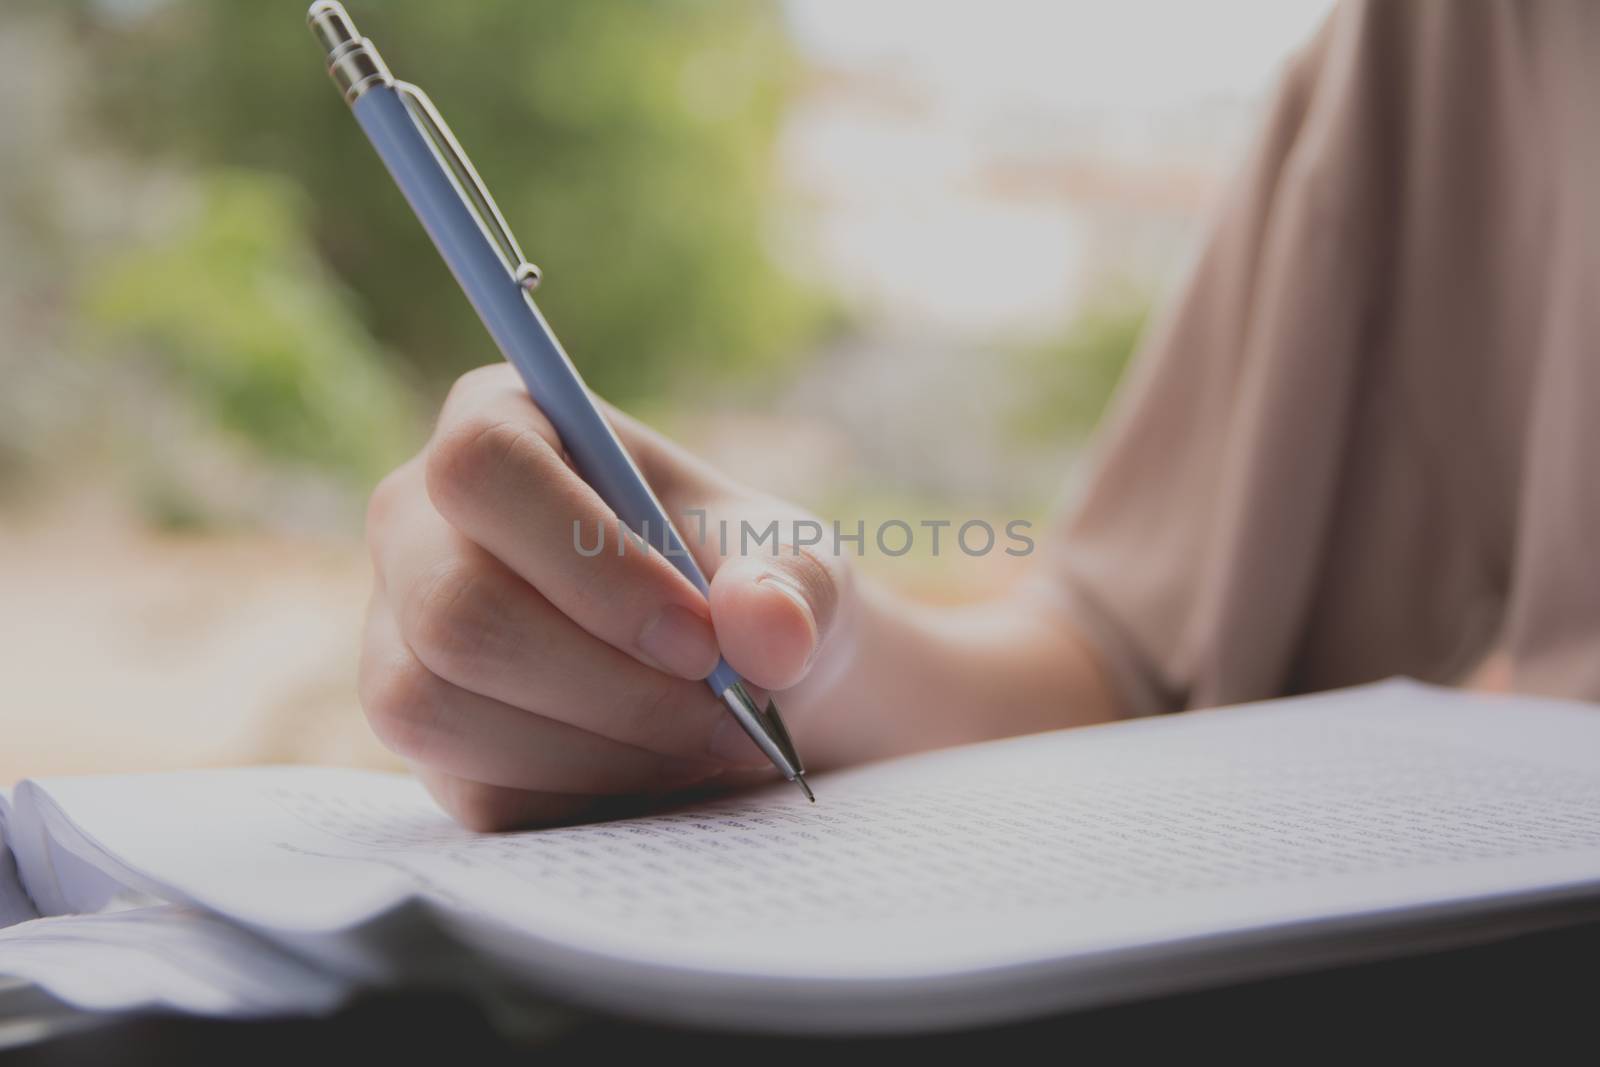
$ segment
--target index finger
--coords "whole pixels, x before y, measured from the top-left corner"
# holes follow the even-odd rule
[[[588,633],[646,664],[692,680],[707,676],[720,655],[706,599],[662,554],[625,535],[614,512],[562,457],[556,432],[509,367],[491,372],[486,368],[463,377],[446,402],[426,460],[427,491],[437,509],[453,527],[501,561]]]

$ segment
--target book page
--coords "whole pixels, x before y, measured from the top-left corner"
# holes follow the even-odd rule
[[[616,958],[694,969],[819,978],[902,978],[973,970],[1316,920],[1600,882],[1600,710],[1548,702],[1476,698],[1401,683],[1270,704],[1055,733],[935,753],[818,778],[815,807],[786,786],[645,819],[513,835],[479,836],[454,827],[407,778],[306,768],[53,781],[32,788],[57,813],[51,824],[122,858],[128,878],[272,928],[328,929],[356,922],[415,894],[546,941]]]
[[[228,1016],[314,1012],[332,1009],[349,991],[346,984],[296,961],[269,944],[218,919],[183,907],[163,905],[96,914],[34,919],[0,931],[0,973],[33,982],[66,1003],[89,1010],[160,1009]]]
[[[8,826],[10,819],[10,798],[0,790],[0,929],[37,917],[37,911],[22,885],[8,840]]]

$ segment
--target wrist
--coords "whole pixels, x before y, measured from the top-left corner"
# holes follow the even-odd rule
[[[1092,645],[1049,600],[1022,589],[993,600],[956,607],[921,604],[869,579],[861,578],[851,599],[851,617],[840,630],[823,674],[809,679],[792,697],[808,725],[807,759],[822,769],[957,744],[1103,721],[1115,717],[1116,702]]]

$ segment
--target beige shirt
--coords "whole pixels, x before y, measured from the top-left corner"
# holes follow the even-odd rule
[[[1600,3],[1584,0],[1492,3],[1470,0],[1345,3],[1289,70],[1261,136],[1225,203],[1185,291],[1148,338],[1101,432],[1089,482],[1050,548],[1081,623],[1096,641],[1131,713],[1220,704],[1346,685],[1397,674],[1460,683],[1494,650],[1509,663],[1512,688],[1600,700]]]

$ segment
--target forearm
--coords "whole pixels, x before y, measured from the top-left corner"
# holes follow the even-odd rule
[[[862,582],[855,608],[857,616],[839,637],[849,641],[849,653],[832,677],[806,695],[812,728],[807,757],[820,768],[974,741],[1105,721],[1117,717],[1118,702],[1091,645],[1048,598],[1028,588],[991,601],[961,607],[937,607],[915,603],[869,582]]]

